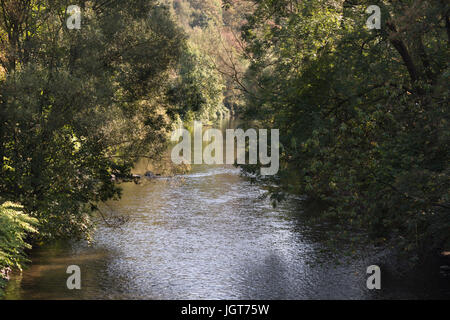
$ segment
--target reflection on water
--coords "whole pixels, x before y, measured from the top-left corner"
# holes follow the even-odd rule
[[[238,169],[227,166],[196,166],[190,174],[180,177],[151,180],[138,185],[131,183],[123,184],[124,192],[121,201],[108,203],[115,211],[129,217],[128,222],[120,228],[113,229],[101,224],[95,235],[95,242],[91,247],[81,244],[58,244],[33,251],[32,266],[21,275],[16,275],[8,285],[6,299],[349,299],[442,297],[439,279],[425,282],[429,285],[383,281],[385,286],[381,292],[374,293],[367,290],[365,270],[371,261],[357,261],[349,265],[338,265],[331,259],[322,263],[317,262],[320,245],[302,221],[300,200],[294,198],[273,209],[268,200],[261,200],[262,189],[239,176]],[[69,291],[66,287],[66,268],[70,265],[80,265],[82,273],[82,291]]]

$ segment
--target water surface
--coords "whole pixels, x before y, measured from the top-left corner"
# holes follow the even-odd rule
[[[358,259],[346,264],[339,264],[331,257],[319,253],[322,247],[320,231],[308,227],[303,212],[301,199],[294,197],[274,208],[268,200],[262,200],[263,189],[240,176],[239,170],[231,166],[194,166],[193,171],[183,176],[145,181],[139,185],[132,183],[123,184],[124,192],[121,201],[110,202],[103,209],[128,217],[128,222],[118,228],[111,228],[101,222],[91,247],[81,243],[62,243],[33,250],[31,266],[20,275],[14,275],[6,291],[6,299],[342,299],[405,298],[449,298],[445,281],[436,270],[405,279],[383,274],[383,290],[373,293],[366,288],[366,268],[376,261],[370,258]],[[82,290],[72,292],[66,288],[66,270],[69,265],[79,265],[82,272]]]

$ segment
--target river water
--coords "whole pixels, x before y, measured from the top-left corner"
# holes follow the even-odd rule
[[[36,249],[32,252],[32,264],[24,272],[13,276],[6,290],[6,299],[370,299],[449,298],[447,283],[439,273],[439,268],[404,278],[382,269],[382,291],[369,291],[366,286],[366,267],[378,261],[366,254],[364,258],[341,264],[326,253],[321,253],[321,231],[307,226],[301,199],[294,197],[274,208],[269,201],[260,199],[265,190],[242,177],[238,169],[225,165],[212,166],[198,165],[188,175],[144,181],[140,184],[128,183],[122,184],[124,191],[121,201],[107,203],[109,208],[117,214],[127,217],[127,223],[113,229],[101,222],[95,234],[92,246],[83,243],[59,243]],[[66,288],[66,270],[71,264],[81,267],[82,289],[71,291]]]

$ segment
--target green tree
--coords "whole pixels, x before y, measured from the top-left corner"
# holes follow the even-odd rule
[[[222,117],[226,111],[223,105],[223,97],[222,92],[224,87],[221,75],[217,71],[208,59],[208,56],[196,48],[191,48],[182,56],[178,80],[175,84],[170,93],[174,104],[178,105],[177,114],[179,114],[186,120],[214,120]]]
[[[226,85],[226,78],[217,70],[217,37],[221,37],[220,30],[222,23],[222,10],[220,1],[209,0],[203,1],[180,0],[176,1],[167,0],[166,2],[173,10],[173,14],[188,38],[186,49],[181,59],[178,71],[169,94],[171,98],[171,103],[176,106],[174,113],[180,114],[183,120],[189,121],[194,119],[208,121],[213,121],[223,117],[229,112],[224,105],[224,93],[229,91]]]
[[[281,199],[284,192],[296,192],[328,203],[326,217],[332,218],[340,225],[367,231],[368,238],[379,243],[390,242],[406,252],[430,252],[434,248],[450,247],[449,188],[449,65],[449,39],[450,35],[449,6],[443,1],[333,1],[329,0],[309,1],[262,1],[254,1],[256,9],[242,30],[252,64],[247,74],[248,105],[247,116],[281,130],[282,155],[285,169],[280,175],[283,183],[271,189],[274,199]],[[379,5],[382,12],[382,25],[380,30],[368,30],[365,25],[369,15],[364,12],[369,5]]]
[[[70,3],[62,0],[34,1],[0,1],[0,27],[1,47],[0,62],[3,72],[0,83],[0,199],[21,203],[26,213],[40,221],[40,238],[65,237],[84,237],[92,226],[91,214],[97,202],[120,196],[120,190],[111,180],[111,174],[128,175],[135,159],[141,155],[156,156],[162,150],[170,121],[166,115],[168,105],[165,93],[169,84],[169,75],[176,67],[184,47],[184,36],[171,19],[168,10],[155,1],[141,0],[128,1],[126,7],[120,1],[78,1],[83,13],[81,30],[67,30],[66,25],[66,9]]]

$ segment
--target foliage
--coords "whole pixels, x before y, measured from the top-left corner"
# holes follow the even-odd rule
[[[449,5],[443,1],[337,1],[333,0],[281,1],[258,0],[254,2],[256,9],[242,30],[251,62],[246,79],[248,103],[247,117],[262,121],[265,125],[280,129],[284,169],[279,178],[284,182],[271,189],[273,199],[281,199],[284,192],[296,192],[327,203],[329,208],[323,215],[340,225],[367,231],[367,237],[376,243],[393,244],[406,253],[423,253],[450,246],[449,143],[449,44],[450,36]],[[382,10],[382,29],[370,31],[364,26],[368,16],[365,11],[369,5],[379,5]]]
[[[0,281],[7,276],[6,271],[7,268],[16,268],[21,269],[23,265],[27,260],[23,250],[30,249],[31,245],[26,242],[26,238],[29,234],[36,233],[37,220],[23,213],[23,208],[19,205],[9,202],[5,202],[0,207]]]
[[[40,220],[40,238],[71,237],[85,237],[92,226],[91,212],[97,202],[120,196],[120,190],[111,180],[111,175],[128,175],[135,159],[142,155],[155,158],[164,147],[166,135],[172,123],[165,113],[169,107],[165,93],[170,83],[169,74],[175,70],[184,47],[184,36],[171,19],[168,10],[155,1],[139,0],[128,1],[126,6],[116,1],[78,1],[82,11],[82,26],[80,30],[68,30],[65,26],[65,11],[70,2],[61,0],[36,1],[3,1],[0,9],[1,65],[4,74],[0,78],[0,197],[23,204],[25,213]]]
[[[239,47],[232,35],[237,35],[242,22],[238,18],[243,14],[230,10],[223,10],[221,1],[215,0],[198,1],[194,0],[165,0],[179,24],[188,36],[187,49],[181,61],[177,79],[170,93],[175,100],[179,101],[178,109],[186,120],[198,119],[207,121],[214,120],[240,108],[243,104],[242,93],[237,87],[233,79],[235,70],[234,66],[241,69],[245,69],[244,63],[245,59],[238,59],[236,47]]]
[[[178,81],[172,88],[170,93],[173,103],[179,106],[177,112],[183,119],[190,121],[195,119],[200,120],[205,120],[221,118],[224,112],[222,91],[223,87],[222,78],[207,59],[206,55],[196,48],[191,48],[184,53],[181,62]]]

